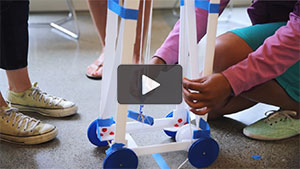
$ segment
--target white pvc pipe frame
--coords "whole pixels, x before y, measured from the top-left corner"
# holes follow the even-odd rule
[[[108,9],[107,24],[106,30],[110,32],[106,37],[106,42],[107,46],[104,52],[105,58],[117,56],[106,61],[105,61],[103,81],[107,80],[110,82],[102,86],[101,98],[108,98],[108,95],[116,96],[116,91],[112,91],[112,83],[116,83],[115,79],[116,69],[119,64],[132,64],[132,60],[137,21],[121,19],[119,38],[117,47],[116,49],[116,44],[118,24],[117,25],[118,15]],[[150,126],[137,122],[127,122],[127,117],[128,105],[122,104],[117,104],[116,124],[114,124],[116,128],[114,143],[122,143],[132,150],[138,155],[142,155],[175,151],[184,150],[188,150],[194,140],[184,140],[180,142],[169,143],[146,146],[138,146],[130,135],[130,133],[135,133],[152,131],[167,128],[173,126],[177,111],[174,111],[174,115],[173,118],[154,119],[154,126]],[[191,58],[190,61],[192,78],[199,78],[199,68],[197,40],[196,28],[195,7],[194,1],[190,0],[184,0],[185,5],[180,7],[181,21],[179,53],[179,62],[185,69],[186,65],[186,58],[189,53]],[[213,68],[214,53],[218,18],[218,13],[209,13],[208,17],[207,34],[207,38],[205,54],[203,75],[206,76],[212,74]],[[109,118],[112,114],[103,112],[110,112],[107,105],[113,105],[107,101],[101,101],[100,109],[101,113],[100,118]],[[139,0],[125,0],[124,5],[125,8],[138,9],[139,5]],[[184,110],[185,104],[183,103],[177,106],[178,109]],[[221,0],[210,0],[210,3],[219,4]],[[200,116],[196,116],[197,127],[199,122]],[[186,68],[182,74],[186,75]],[[206,120],[208,116],[201,116]]]

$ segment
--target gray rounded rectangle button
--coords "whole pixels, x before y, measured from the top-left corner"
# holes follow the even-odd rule
[[[118,96],[118,102],[121,104],[180,104],[182,101],[182,67],[179,65],[119,65],[118,70],[117,84]]]

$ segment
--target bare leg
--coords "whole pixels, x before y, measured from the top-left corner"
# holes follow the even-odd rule
[[[8,106],[3,97],[2,96],[1,91],[0,94],[0,107],[7,107]]]
[[[272,80],[260,85],[249,91],[242,93],[241,96],[249,100],[256,102],[260,102],[277,106],[284,110],[291,110],[297,112],[297,117],[295,118],[300,118],[300,103],[291,98],[279,84],[276,80]]]
[[[208,114],[211,119],[219,117],[226,114],[232,114],[251,107],[259,102],[265,103],[273,105],[278,106],[283,109],[296,111],[299,118],[299,108],[300,104],[292,99],[285,91],[274,79],[270,81],[256,87],[249,91],[245,92],[239,96],[230,98],[227,102],[220,105],[214,110],[213,110]],[[215,59],[214,62],[214,72],[217,73],[221,72],[244,59],[247,58],[248,54],[252,52],[252,50],[243,39],[232,33],[225,33],[217,38]],[[235,46],[239,46],[238,48]]]
[[[105,0],[88,0],[88,2],[92,18],[95,24],[100,37],[101,42],[104,47],[105,45],[106,23],[107,11],[107,1]],[[141,33],[142,29],[142,18],[144,2],[143,0],[140,0],[139,9],[139,11],[137,23],[136,37],[134,49],[134,60],[137,64],[139,60],[140,50]],[[145,2],[144,23],[143,28],[144,26],[143,33],[143,41],[144,41],[148,26],[149,20],[151,2],[150,0],[146,0]]]
[[[25,91],[30,88],[31,88],[31,83],[29,78],[28,71],[27,67],[23,68],[15,70],[7,70],[6,72],[9,84],[9,90],[16,92],[21,92]]]
[[[6,70],[6,72],[8,80],[9,86],[9,90],[16,92],[23,92],[30,88],[31,88],[31,83],[29,78],[28,71],[27,67],[23,68],[15,70]],[[0,91],[0,107],[6,107],[8,106],[1,93]]]
[[[106,26],[107,8],[107,0],[88,0],[88,4],[93,21],[97,29],[98,35],[99,33],[100,40],[102,45],[105,46],[105,42]]]
[[[106,24],[107,10],[107,0],[88,0],[88,4],[90,11],[91,16],[94,23],[97,29],[97,30],[100,40],[102,47],[106,46],[105,45]],[[88,66],[87,75],[93,77],[93,76],[100,77],[102,76],[102,67],[104,59],[103,50],[102,51],[102,52],[98,58],[92,64]]]
[[[105,0],[88,0],[88,2],[92,18],[99,34],[101,42],[102,45],[105,46],[106,23],[107,9],[107,1]],[[141,0],[140,3],[139,8],[139,12],[137,24],[137,34],[134,47],[134,52],[133,61],[134,63],[138,63],[140,59],[140,48],[142,20],[143,0]],[[88,75],[99,77],[101,77],[103,69],[102,70],[103,60],[103,52],[94,63],[88,67]],[[151,2],[150,0],[146,0],[145,7],[144,27],[143,32],[143,41],[145,40],[145,36],[147,31],[149,21],[150,9]],[[143,44],[142,47],[144,46]]]
[[[145,39],[148,28],[149,22],[150,10],[151,4],[151,0],[145,0],[145,10],[144,14],[146,15],[144,17],[143,34],[141,39],[142,23],[142,18],[144,1],[142,0],[140,0],[139,9],[139,11],[137,23],[136,38],[134,48],[134,52],[133,63],[139,63],[141,57],[142,60],[141,59],[142,64],[144,62],[143,53],[142,54],[142,56],[140,56],[140,49],[141,47],[140,44],[142,38],[142,53],[143,52]]]

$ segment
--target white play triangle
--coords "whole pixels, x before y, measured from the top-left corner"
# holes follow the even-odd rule
[[[144,95],[157,88],[160,86],[160,83],[159,83],[145,75],[142,75],[142,95]]]

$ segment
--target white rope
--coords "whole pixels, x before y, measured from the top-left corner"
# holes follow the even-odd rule
[[[182,168],[184,164],[188,161],[188,158],[177,168],[178,169]]]

